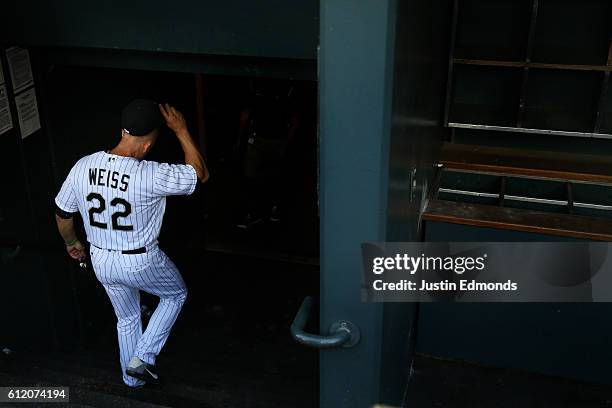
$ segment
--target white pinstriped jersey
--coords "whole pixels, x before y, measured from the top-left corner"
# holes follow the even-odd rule
[[[84,157],[73,166],[55,199],[56,205],[63,211],[70,213],[80,212],[83,219],[88,241],[98,248],[114,250],[129,250],[147,247],[157,243],[166,206],[166,195],[188,195],[193,193],[197,184],[197,175],[195,169],[189,165],[167,164],[115,155],[101,151]]]

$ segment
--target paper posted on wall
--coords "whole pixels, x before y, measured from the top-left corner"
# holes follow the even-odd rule
[[[28,50],[18,47],[10,47],[6,52],[9,69],[11,76],[14,93],[17,93],[34,84],[29,54]]]
[[[21,137],[25,138],[41,128],[35,90],[36,89],[32,88],[15,96],[15,100],[21,133]]]
[[[13,124],[12,119],[8,97],[8,93],[5,85],[0,85],[0,136],[4,133],[13,128]]]

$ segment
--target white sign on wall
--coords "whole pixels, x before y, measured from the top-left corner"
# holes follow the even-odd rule
[[[35,90],[36,89],[32,88],[15,96],[15,100],[21,133],[22,138],[25,138],[41,128]]]
[[[14,93],[17,93],[34,84],[29,54],[28,50],[18,47],[10,47],[6,52],[9,69],[11,76]]]

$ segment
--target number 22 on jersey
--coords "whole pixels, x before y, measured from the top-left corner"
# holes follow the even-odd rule
[[[128,231],[133,231],[133,225],[123,225],[119,224],[119,219],[128,217],[131,214],[132,206],[129,202],[122,198],[117,197],[112,199],[110,203],[114,210],[111,216],[113,230]],[[108,224],[100,222],[95,220],[95,215],[103,213],[106,209],[106,202],[100,194],[92,192],[86,196],[87,201],[95,204],[88,210],[89,216],[89,221],[91,226],[103,229],[108,229]]]

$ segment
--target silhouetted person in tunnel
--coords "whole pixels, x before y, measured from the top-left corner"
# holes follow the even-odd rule
[[[265,215],[273,222],[279,222],[283,207],[288,179],[287,152],[290,143],[294,140],[298,124],[298,116],[293,106],[294,86],[286,81],[257,79],[251,82],[251,94],[248,106],[241,112],[240,123],[240,140],[244,157],[244,162],[242,185],[242,204],[241,215],[236,227],[247,229],[261,221]]]
[[[117,317],[117,328],[123,381],[130,387],[142,386],[147,382],[155,383],[160,380],[154,362],[165,343],[187,296],[187,288],[176,266],[157,245],[166,203],[166,195],[191,195],[201,182],[206,182],[210,175],[204,161],[189,132],[183,115],[169,105],[160,105],[149,100],[134,100],[122,112],[122,130],[120,143],[109,151],[100,151],[84,157],[73,166],[55,199],[57,224],[69,256],[84,261],[86,253],[75,232],[73,216],[79,212],[83,219],[94,272],[108,294]],[[143,160],[156,141],[160,127],[164,122],[175,134],[184,152],[185,164],[169,164]],[[144,332],[142,327],[139,289],[161,298]]]

